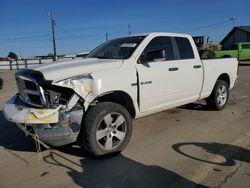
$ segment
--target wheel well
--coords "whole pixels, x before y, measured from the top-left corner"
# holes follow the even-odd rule
[[[221,80],[226,81],[229,87],[230,87],[230,79],[228,75],[229,74],[224,73],[220,75],[217,80]]]
[[[114,91],[100,96],[93,102],[113,102],[121,105],[127,109],[131,116],[131,117],[135,118],[136,113],[135,110],[132,98],[126,93],[122,91]]]

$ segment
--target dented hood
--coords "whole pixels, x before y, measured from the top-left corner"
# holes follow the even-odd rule
[[[123,60],[102,59],[92,58],[85,58],[87,59],[75,60],[61,62],[47,63],[39,66],[35,66],[28,69],[39,71],[43,74],[45,79],[47,80],[51,80],[56,81],[88,73],[92,73],[94,72],[101,71],[109,69],[114,69],[118,68],[122,65],[123,61]]]

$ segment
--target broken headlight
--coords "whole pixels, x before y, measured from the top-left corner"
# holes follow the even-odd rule
[[[84,98],[85,97],[94,93],[95,91],[94,85],[94,81],[91,75],[89,74],[84,74],[86,75],[82,75],[73,77],[63,80],[60,81],[54,84],[56,85],[69,88],[72,89],[78,94]]]

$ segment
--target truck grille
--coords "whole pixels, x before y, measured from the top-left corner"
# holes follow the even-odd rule
[[[20,75],[16,75],[17,88],[18,88],[20,99],[24,102],[30,105],[32,105],[38,107],[45,107],[47,106],[47,102],[45,96],[43,88],[40,86],[38,84],[35,79],[27,77]]]

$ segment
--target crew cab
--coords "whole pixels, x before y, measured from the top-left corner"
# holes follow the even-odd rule
[[[215,56],[219,58],[223,57],[224,58],[228,58],[233,57],[238,59],[239,60],[250,60],[250,42],[244,42],[240,43],[236,43],[231,46],[230,49],[225,50],[215,51]]]
[[[237,77],[237,69],[238,63],[236,58],[201,60],[191,35],[171,33],[150,33],[144,34],[132,35],[111,40],[95,48],[85,59],[72,61],[51,63],[28,69],[19,70],[15,75],[19,92],[5,103],[3,113],[8,120],[15,123],[23,130],[52,146],[59,146],[71,143],[78,140],[84,148],[94,156],[101,156],[114,154],[123,150],[128,143],[132,132],[132,120],[141,117],[200,100],[205,99],[210,107],[216,110],[222,110],[228,102],[229,92],[233,87]]]

